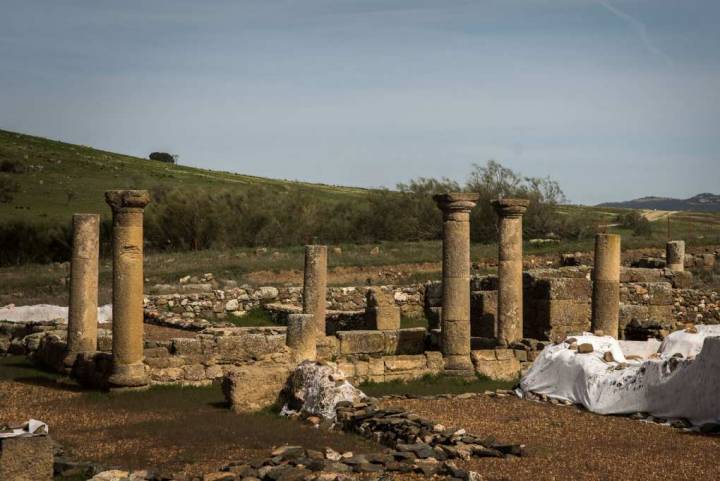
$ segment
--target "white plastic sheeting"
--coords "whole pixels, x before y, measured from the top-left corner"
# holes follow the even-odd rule
[[[593,353],[579,354],[566,342],[546,347],[520,383],[520,391],[536,393],[582,405],[590,411],[601,414],[627,414],[643,412],[662,418],[684,418],[696,425],[712,422],[720,422],[720,337],[709,337],[716,332],[716,326],[697,326],[698,333],[680,331],[670,335],[655,358],[639,361],[626,359],[621,343],[609,336],[599,337],[586,333],[581,336],[574,336],[578,344],[591,343],[594,349]],[[642,355],[649,350],[634,343],[624,345],[626,354]],[[611,350],[615,362],[605,362],[602,355]],[[693,358],[672,356],[677,352],[695,354]]]
[[[18,428],[0,429],[0,438],[27,437],[31,436],[48,435],[48,425],[41,421],[31,419]]]
[[[0,320],[15,322],[50,321],[59,320],[63,322],[67,322],[68,314],[68,307],[46,304],[22,306],[11,305],[0,307]],[[112,306],[108,304],[98,308],[98,323],[104,323],[112,320]]]

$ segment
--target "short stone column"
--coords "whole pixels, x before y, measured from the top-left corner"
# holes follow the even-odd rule
[[[106,201],[113,210],[113,296],[113,337],[112,341],[113,357],[113,369],[109,381],[112,386],[121,387],[135,387],[147,385],[148,381],[143,360],[143,323],[144,317],[143,304],[143,210],[150,200],[148,191],[143,190],[119,190],[106,192]]]
[[[395,302],[394,296],[394,292],[386,292],[379,288],[370,288],[367,293],[366,298],[366,305],[365,318],[368,329],[383,330],[399,330],[401,326],[401,310]]]
[[[619,298],[620,284],[621,238],[615,234],[597,234],[595,242],[592,301],[592,312],[591,325],[594,332],[601,331],[605,335],[610,335],[617,338],[619,334]]]
[[[317,341],[315,318],[314,314],[290,314],[288,317],[288,323],[286,337],[286,345],[291,349],[294,360],[299,363],[305,360],[315,360],[317,355],[317,348],[316,339]]]
[[[474,193],[450,193],[433,196],[443,215],[442,307],[441,316],[441,348],[445,364],[445,373],[464,376],[473,374],[473,367],[470,356],[470,228],[469,220],[471,209],[476,205],[479,195]]]
[[[497,340],[501,346],[506,346],[523,338],[523,284],[522,275],[523,268],[522,255],[522,217],[530,202],[526,199],[516,199],[507,198],[495,200],[492,204],[498,215],[499,240],[498,259]]]
[[[98,287],[99,229],[99,214],[74,214],[73,219],[73,249],[71,263],[67,343],[67,354],[64,360],[65,367],[72,367],[78,354],[97,351],[97,323]]]
[[[685,242],[681,240],[676,240],[667,242],[666,247],[666,267],[670,270],[676,272],[680,272],[684,271],[685,246]]]
[[[303,288],[303,313],[308,314],[313,314],[315,317],[315,331],[317,336],[324,337],[326,334],[326,303],[327,281],[327,246],[321,245],[306,245],[305,250],[304,283]]]

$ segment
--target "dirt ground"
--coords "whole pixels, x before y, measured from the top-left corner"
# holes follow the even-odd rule
[[[127,468],[157,467],[170,472],[196,473],[216,469],[229,461],[248,460],[266,456],[272,447],[283,444],[297,444],[316,449],[326,447],[357,452],[375,452],[379,446],[355,436],[318,430],[269,412],[252,415],[235,415],[227,407],[218,388],[157,388],[146,392],[117,394],[78,391],[58,384],[52,375],[35,370],[22,357],[0,359],[0,423],[20,423],[32,417],[49,423],[52,434],[74,458]],[[720,437],[704,436],[621,417],[605,417],[566,407],[507,398],[480,397],[466,400],[396,400],[385,403],[400,406],[449,426],[463,427],[470,433],[486,436],[493,435],[497,440],[525,444],[528,455],[522,458],[504,459],[483,458],[459,463],[480,473],[484,481],[524,481],[579,480],[598,481],[711,480],[720,479]]]
[[[551,405],[512,398],[481,397],[465,400],[441,400],[431,401],[409,400],[388,402],[388,404],[401,406],[449,426],[461,427],[473,434],[485,436],[494,435],[500,441],[525,444],[529,456],[515,459],[477,459],[461,463],[467,468],[479,472],[485,481],[565,481],[572,480],[595,481],[639,481],[720,480],[720,437],[694,434],[661,425],[646,423],[624,417],[600,416],[572,407]]]
[[[361,438],[336,432],[326,432],[270,412],[248,415],[236,415],[229,410],[218,386],[207,388],[156,388],[142,392],[116,393],[85,392],[58,384],[53,376],[34,369],[21,357],[0,359],[0,424],[20,424],[33,417],[48,423],[51,436],[63,445],[73,459],[96,462],[104,466],[138,469],[151,467],[170,473],[183,472],[194,474],[213,471],[231,461],[266,458],[273,447],[285,444],[300,445],[315,449],[330,447],[339,451],[375,452],[375,445]]]

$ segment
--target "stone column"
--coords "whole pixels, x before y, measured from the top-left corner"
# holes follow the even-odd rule
[[[65,367],[72,367],[78,354],[97,351],[97,322],[98,286],[99,230],[99,214],[74,214],[73,219],[73,248],[71,266],[67,344],[67,354],[64,360]]]
[[[474,193],[449,193],[434,196],[435,201],[443,213],[443,252],[442,277],[441,348],[445,363],[445,373],[464,376],[473,374],[473,367],[470,357],[470,226],[469,222],[470,212],[480,196]]]
[[[327,280],[327,246],[321,245],[306,245],[305,250],[304,285],[303,288],[303,313],[308,314],[313,314],[315,317],[315,331],[317,336],[322,337],[326,336],[326,302]]]
[[[522,272],[523,268],[522,257],[522,217],[530,202],[526,199],[514,199],[506,198],[495,200],[492,204],[498,215],[499,240],[498,238],[499,253],[498,260],[497,338],[500,346],[506,346],[523,338],[523,287]]]
[[[619,334],[619,292],[621,249],[621,239],[619,235],[613,234],[596,234],[593,275],[592,310],[591,324],[593,332],[600,331],[605,335],[610,335],[617,338]]]
[[[291,349],[294,360],[299,363],[305,360],[315,360],[317,355],[315,314],[290,314],[288,317],[288,322],[286,338],[286,345]]]
[[[680,272],[684,271],[685,245],[685,241],[680,240],[666,242],[666,266],[670,271]]]
[[[143,210],[150,200],[148,191],[142,190],[118,190],[106,192],[106,201],[113,211],[113,332],[113,369],[109,381],[111,385],[119,387],[136,387],[148,384],[143,361],[143,316]]]

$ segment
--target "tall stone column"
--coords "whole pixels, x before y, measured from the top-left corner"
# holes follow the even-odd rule
[[[685,242],[680,240],[666,242],[666,266],[670,271],[680,272],[684,271]]]
[[[506,346],[523,338],[523,289],[522,272],[523,268],[522,257],[522,217],[530,202],[526,199],[516,199],[507,198],[495,200],[492,204],[498,215],[499,238],[498,243],[498,261],[497,340],[501,346]]]
[[[303,288],[303,313],[308,314],[313,314],[315,319],[315,332],[318,337],[324,337],[326,334],[326,303],[327,281],[327,246],[321,245],[306,245],[305,250],[304,285]]]
[[[67,345],[67,354],[64,360],[65,367],[72,367],[78,354],[97,351],[97,322],[98,286],[99,230],[99,214],[73,214],[73,249],[71,263]]]
[[[312,314],[290,314],[288,317],[288,323],[286,337],[286,345],[291,349],[293,357],[296,362],[301,362],[305,360],[315,360],[317,355],[317,342],[315,316]]]
[[[434,196],[435,201],[443,213],[442,311],[441,318],[441,348],[445,363],[445,372],[449,374],[465,376],[473,374],[473,367],[470,356],[470,211],[475,205],[480,195],[473,193],[449,193]]]
[[[619,235],[613,234],[596,234],[593,275],[592,312],[591,324],[593,331],[601,331],[606,335],[610,335],[617,338],[619,334],[619,292],[621,249],[621,239]]]
[[[113,337],[113,370],[109,380],[111,385],[121,387],[136,387],[148,384],[143,361],[143,280],[143,210],[150,200],[148,191],[142,190],[117,190],[106,192],[106,201],[113,211]]]

